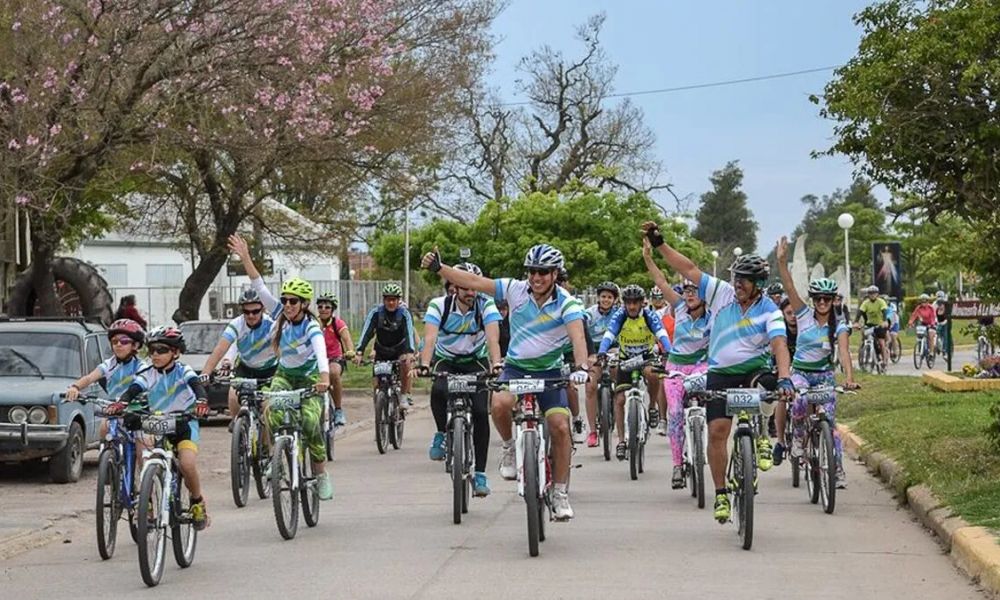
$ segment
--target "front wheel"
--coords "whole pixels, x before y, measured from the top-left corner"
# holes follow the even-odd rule
[[[599,394],[601,436],[604,456],[606,461],[611,461],[611,433],[613,420],[610,390],[607,386],[601,386]]]
[[[734,492],[734,499],[736,503],[736,513],[738,521],[738,530],[744,550],[750,550],[753,541],[754,507],[755,490],[754,483],[754,453],[752,436],[744,435],[739,437],[739,458],[735,468],[739,475],[737,481],[737,488]]]
[[[398,393],[394,392],[391,395],[388,412],[390,417],[389,440],[394,449],[398,450],[402,446],[405,421],[400,406],[401,400]]]
[[[318,493],[318,484],[311,472],[311,464],[308,464],[311,459],[307,449],[305,455],[305,460],[300,462],[299,473],[300,471],[300,490],[302,509],[304,519],[308,527],[314,527],[319,523],[320,507],[320,501]]]
[[[117,529],[117,524],[122,512],[121,495],[120,470],[115,460],[115,450],[109,446],[101,452],[98,464],[98,475],[96,505],[96,523],[98,550],[102,559],[107,560],[113,556],[116,547]]]
[[[922,340],[918,340],[913,349],[913,360],[914,368],[919,370],[922,362],[923,356],[923,347],[924,343]]]
[[[190,493],[184,485],[182,476],[178,468],[175,483],[176,495],[172,495],[170,506],[172,511],[171,522],[171,537],[174,556],[177,563],[181,568],[187,568],[193,563],[197,540],[197,532],[194,528],[190,512],[191,502]]]
[[[697,507],[702,510],[705,506],[705,451],[703,422],[699,420],[695,422],[691,428],[691,447],[693,452],[690,477],[692,488],[692,495],[697,498]]]
[[[271,486],[265,475],[271,459],[267,452],[263,442],[266,432],[263,422],[258,420],[255,427],[251,441],[251,463],[252,471],[258,496],[261,500],[269,497],[271,492]]]
[[[295,458],[290,438],[284,437],[277,440],[273,447],[271,465],[271,493],[275,519],[279,532],[285,540],[293,539],[297,531],[299,506],[299,498],[292,484],[292,476]]]
[[[251,454],[249,440],[247,420],[245,416],[239,415],[234,420],[231,441],[231,484],[233,500],[237,507],[242,507],[246,505],[249,493],[251,470]]]
[[[639,470],[640,452],[638,439],[639,421],[639,411],[640,409],[639,402],[629,402],[629,411],[627,417],[627,428],[628,434],[627,439],[629,460],[630,478],[637,481]]]
[[[819,480],[821,492],[820,496],[824,511],[828,514],[832,514],[835,508],[836,494],[837,461],[831,427],[829,421],[823,420],[820,425],[818,461]]]
[[[451,442],[452,446],[450,456],[452,460],[451,473],[453,484],[453,520],[454,524],[460,524],[464,510],[467,481],[465,470],[465,433],[466,424],[463,417],[455,417],[452,422]]]
[[[539,550],[541,519],[541,500],[539,496],[539,484],[538,461],[539,450],[537,432],[529,430],[524,432],[523,437],[524,450],[523,479],[524,496],[527,516],[529,555],[533,557],[538,556]]]
[[[389,440],[389,428],[390,426],[388,414],[388,399],[384,391],[380,390],[376,393],[375,400],[375,439],[378,450],[381,455],[387,452]]]
[[[819,441],[818,431],[811,425],[806,440],[806,447],[804,453],[804,465],[806,484],[806,489],[809,499],[812,504],[818,504],[820,493],[820,480],[818,449]]]
[[[935,352],[927,352],[925,361],[929,369],[933,369],[938,353],[935,347]],[[937,342],[935,346],[937,347]]]
[[[154,587],[160,582],[164,568],[166,544],[166,520],[162,510],[165,504],[164,499],[165,490],[161,465],[153,464],[148,467],[142,477],[137,513],[138,558],[141,576],[147,586]]]

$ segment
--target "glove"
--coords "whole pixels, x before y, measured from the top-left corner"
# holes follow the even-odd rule
[[[127,405],[123,402],[114,402],[104,407],[104,414],[108,416],[114,416],[119,415],[124,412]]]
[[[428,377],[430,374],[430,370],[429,366],[425,365],[418,365],[417,370],[419,377]]]
[[[207,400],[203,399],[198,399],[195,404],[195,415],[200,418],[206,417],[209,412],[209,406]]]
[[[572,373],[569,378],[571,383],[579,385],[580,384],[586,384],[589,378],[589,373],[585,370],[581,369]]]
[[[654,225],[646,230],[646,236],[650,243],[655,249],[661,246],[665,243],[664,239],[657,226]]]
[[[355,352],[352,350],[344,353],[344,358],[347,360],[352,360],[355,356]]]
[[[788,378],[782,378],[778,380],[777,385],[778,391],[782,393],[782,395],[787,396],[792,396],[795,392],[795,388],[793,382]]]
[[[492,372],[493,376],[497,376],[503,371],[504,367],[503,361],[495,363],[492,367]]]
[[[427,258],[428,256],[430,260],[426,268],[433,273],[438,273],[441,269],[442,265],[440,255],[437,251],[433,251],[428,253]]]

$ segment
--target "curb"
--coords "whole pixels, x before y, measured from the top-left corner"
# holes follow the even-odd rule
[[[974,582],[979,584],[993,597],[1000,599],[1000,540],[986,528],[970,525],[936,497],[928,486],[923,484],[909,485],[908,476],[898,463],[883,453],[870,450],[862,438],[853,433],[847,425],[838,425],[845,450],[851,455],[864,462],[871,473],[879,477],[883,482],[897,493],[896,497],[900,504],[906,504],[921,523],[934,534],[955,565]]]
[[[976,379],[962,378],[951,375],[944,372],[935,370],[926,372],[921,375],[921,382],[942,391],[949,392],[981,391],[990,390],[1000,390],[1000,380],[996,379]]]

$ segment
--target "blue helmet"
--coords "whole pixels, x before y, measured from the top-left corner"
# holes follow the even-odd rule
[[[556,270],[564,267],[564,259],[563,254],[559,250],[548,244],[539,244],[530,248],[525,257],[523,266],[527,268],[534,268]]]

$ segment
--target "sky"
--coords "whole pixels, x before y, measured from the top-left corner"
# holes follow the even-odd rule
[[[525,99],[515,91],[517,61],[544,42],[569,57],[580,56],[583,46],[574,39],[574,30],[594,13],[607,14],[601,39],[609,60],[619,66],[614,90],[619,93],[740,79],[845,64],[855,53],[862,34],[851,18],[869,3],[858,0],[699,0],[512,0],[494,23],[496,61],[488,81],[509,103]],[[710,188],[709,176],[731,160],[738,160],[744,171],[744,191],[759,224],[758,251],[766,254],[781,235],[791,233],[806,210],[799,199],[806,194],[824,195],[851,184],[853,165],[843,156],[812,159],[809,153],[830,147],[834,123],[821,117],[808,95],[821,93],[833,71],[728,86],[631,97],[644,111],[646,124],[657,135],[656,153],[665,165],[665,177],[679,196],[693,194],[692,212],[698,205],[697,197]],[[672,209],[669,195],[660,202]]]

